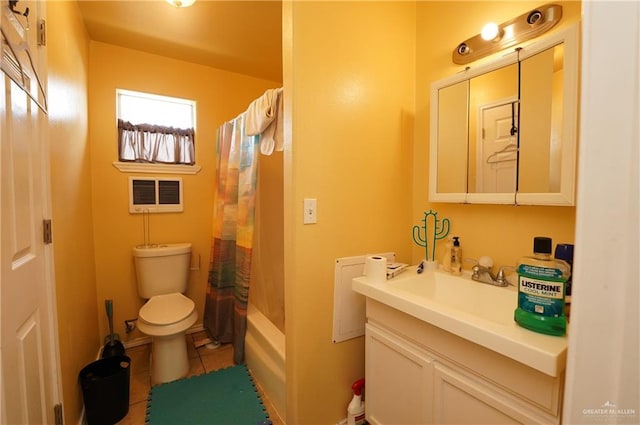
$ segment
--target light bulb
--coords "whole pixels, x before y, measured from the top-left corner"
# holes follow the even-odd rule
[[[166,0],[168,3],[174,6],[179,8],[184,7],[188,7],[194,4],[196,0]]]
[[[499,33],[499,29],[498,25],[492,22],[490,22],[485,25],[482,29],[481,33],[481,37],[485,40],[490,41],[496,39]]]

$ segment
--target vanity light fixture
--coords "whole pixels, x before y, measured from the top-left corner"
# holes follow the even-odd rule
[[[481,33],[462,42],[453,50],[452,59],[455,64],[467,64],[483,57],[525,41],[545,33],[559,22],[562,17],[562,6],[555,4],[546,4],[499,25],[491,23],[484,26]]]
[[[182,8],[192,6],[195,2],[195,0],[166,0],[168,3],[178,8]]]

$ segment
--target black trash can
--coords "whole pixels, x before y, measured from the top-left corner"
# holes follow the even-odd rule
[[[87,421],[88,425],[113,425],[122,419],[127,415],[129,408],[130,358],[126,356],[113,356],[94,361],[82,369],[79,375],[79,380],[82,390]]]

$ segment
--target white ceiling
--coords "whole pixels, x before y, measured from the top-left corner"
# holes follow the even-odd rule
[[[163,0],[79,0],[80,10],[90,37],[93,40],[143,51],[274,81],[282,82],[282,30],[281,1],[207,0],[197,0],[194,5],[186,8],[175,8]]]

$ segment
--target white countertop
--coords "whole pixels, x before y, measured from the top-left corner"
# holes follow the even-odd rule
[[[393,278],[381,283],[370,283],[365,276],[353,279],[352,286],[354,291],[442,329],[513,359],[548,375],[556,377],[564,371],[566,364],[567,336],[560,337],[541,334],[520,327],[514,320],[514,311],[517,306],[517,289],[513,287],[498,287],[471,280],[469,272],[459,276],[454,276],[446,272],[425,270],[422,274],[417,274],[415,265]]]

